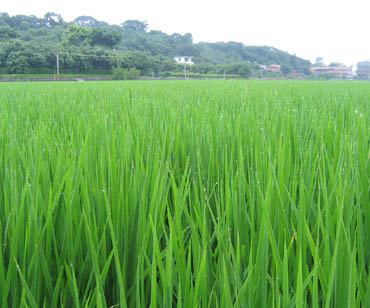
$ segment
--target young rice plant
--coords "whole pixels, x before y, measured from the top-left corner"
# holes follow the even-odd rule
[[[370,84],[350,82],[214,81],[165,81],[157,82],[26,83],[0,84],[0,307],[261,307],[368,307],[370,303]]]

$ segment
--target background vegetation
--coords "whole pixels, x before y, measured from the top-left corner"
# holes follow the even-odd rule
[[[260,65],[281,64],[283,74],[287,74],[293,70],[309,75],[310,62],[272,47],[264,46],[247,46],[236,42],[202,43],[194,44],[192,34],[188,33],[183,35],[176,33],[170,35],[157,30],[148,30],[148,24],[144,22],[135,20],[128,20],[118,25],[111,25],[88,16],[80,16],[72,22],[65,22],[60,14],[48,13],[42,18],[23,15],[10,16],[6,13],[0,13],[0,74],[55,73],[56,63],[56,51],[64,52],[60,57],[60,67],[62,73],[110,73],[113,68],[119,67],[127,70],[134,68],[140,71],[142,75],[158,76],[160,72],[178,72],[183,70],[183,66],[175,64],[174,56],[193,56],[196,65],[188,68],[191,72],[205,74],[209,73],[216,74],[237,74],[243,77],[248,77],[260,74]],[[76,56],[76,54],[85,54],[99,56],[102,58]],[[106,57],[106,56],[122,56],[121,60]]]

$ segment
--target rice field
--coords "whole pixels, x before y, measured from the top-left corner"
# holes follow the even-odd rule
[[[165,81],[159,82],[25,83],[0,84],[0,307],[342,307],[370,307],[370,83],[348,82],[235,81]]]

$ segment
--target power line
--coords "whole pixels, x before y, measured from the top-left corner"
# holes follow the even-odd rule
[[[105,55],[101,56],[92,54],[81,54],[75,53],[63,52],[59,51],[59,54],[74,56],[88,57],[105,58],[112,58],[117,59],[121,58],[125,58],[128,56],[111,56]]]

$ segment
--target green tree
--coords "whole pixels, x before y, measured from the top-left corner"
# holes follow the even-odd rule
[[[130,69],[134,68],[140,71],[144,74],[150,73],[153,69],[152,62],[152,57],[145,53],[139,52],[130,52],[124,55],[126,56],[122,59],[121,64],[123,68]]]
[[[28,62],[27,57],[18,52],[13,52],[8,56],[6,64],[9,70],[9,73],[21,74],[28,73],[30,67]]]
[[[92,28],[103,27],[101,26],[105,26],[109,25],[105,22],[101,22],[90,16],[78,16],[73,22],[73,24],[80,26]]]
[[[131,30],[141,32],[146,32],[148,28],[148,23],[145,21],[132,20],[128,20],[124,22],[120,25],[126,30]]]
[[[7,14],[9,13],[0,13],[0,26],[10,26],[11,21],[11,17]]]
[[[112,47],[118,43],[122,38],[120,34],[116,31],[114,31],[104,28],[95,28],[91,30],[89,37],[90,37],[90,41],[92,45],[102,45],[110,47]]]
[[[251,76],[252,72],[252,70],[249,64],[245,63],[241,63],[237,65],[239,66],[238,67],[237,74],[245,78],[249,78]]]
[[[65,32],[66,40],[67,44],[72,45],[76,45],[76,46],[90,43],[90,33],[91,33],[90,29],[72,24],[70,24],[66,30]]]
[[[11,39],[15,38],[19,35],[18,31],[13,28],[12,28],[9,26],[0,26],[0,39]]]
[[[44,22],[47,27],[54,27],[56,26],[64,23],[64,21],[61,15],[53,12],[49,12],[45,14],[44,18]]]

